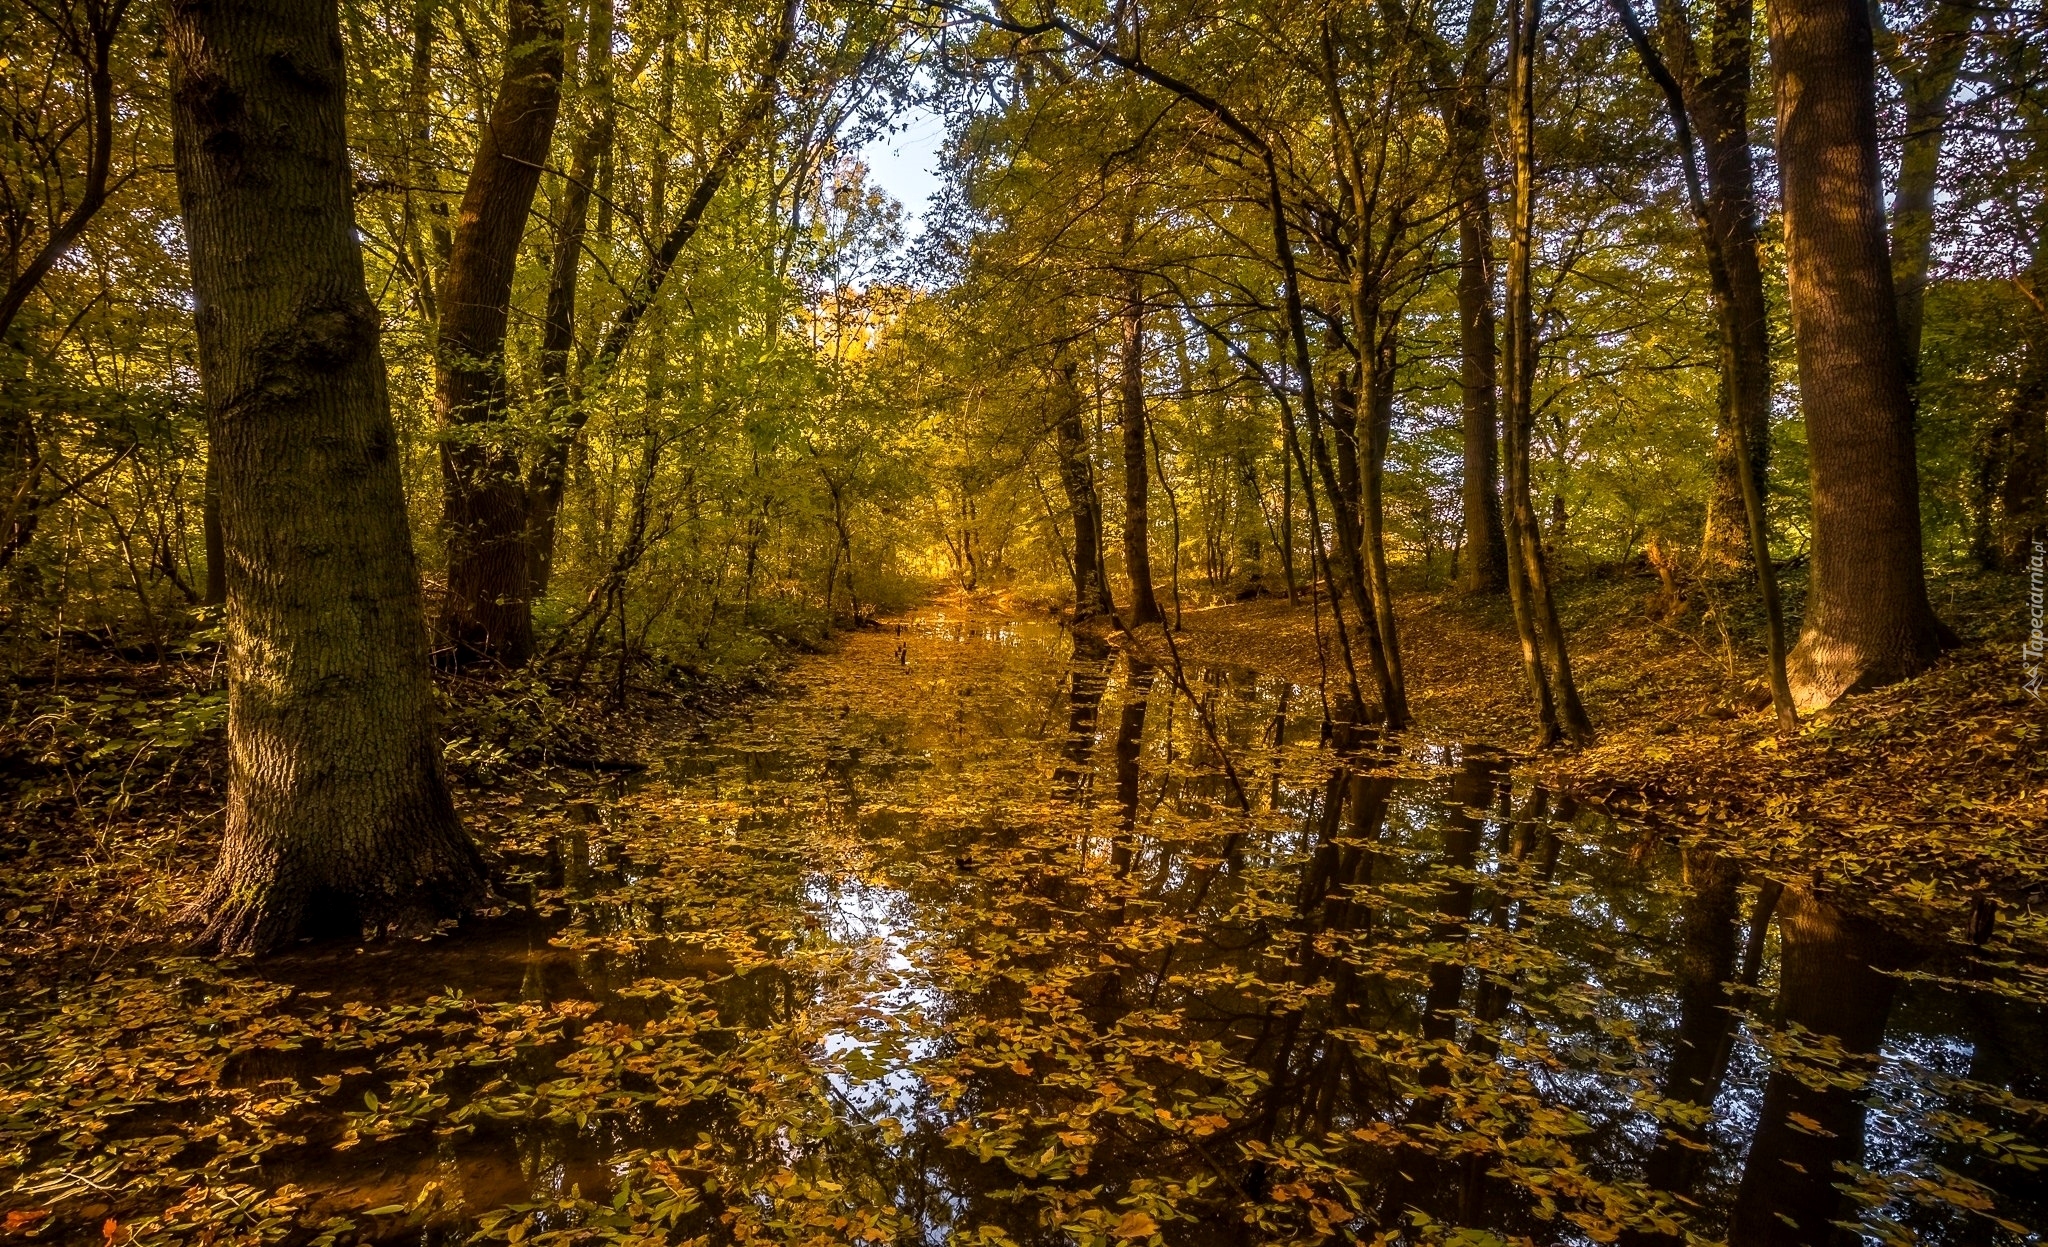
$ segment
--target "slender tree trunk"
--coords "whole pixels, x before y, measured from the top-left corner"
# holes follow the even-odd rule
[[[1770,556],[1765,471],[1758,465],[1767,457],[1769,434],[1769,360],[1751,199],[1726,202],[1729,184],[1751,185],[1746,123],[1748,43],[1753,11],[1745,0],[1729,0],[1717,17],[1714,89],[1703,87],[1689,22],[1681,6],[1667,5],[1664,20],[1666,43],[1679,68],[1676,76],[1648,37],[1629,0],[1611,0],[1653,80],[1666,96],[1680,153],[1682,175],[1709,271],[1721,368],[1720,433],[1735,462],[1732,485],[1742,509],[1747,547],[1767,617],[1767,678],[1782,731],[1796,729],[1796,713],[1787,678],[1785,631],[1775,567]],[[1710,161],[1719,163],[1723,202],[1704,189],[1693,146],[1696,110],[1722,138],[1708,145]],[[1710,506],[1706,554],[1709,562],[1730,563],[1714,549],[1715,506],[1725,515],[1729,505],[1716,499]],[[1739,93],[1724,86],[1730,76],[1739,76],[1743,85]]]
[[[1533,64],[1540,26],[1541,0],[1517,0],[1511,7],[1513,26],[1511,135],[1514,175],[1507,298],[1508,326],[1508,492],[1510,560],[1520,570],[1510,572],[1510,587],[1523,649],[1525,670],[1533,686],[1546,681],[1547,693],[1537,695],[1540,743],[1554,743],[1559,730],[1576,742],[1591,737],[1592,726],[1578,695],[1563,631],[1553,600],[1539,526],[1530,497],[1532,404],[1537,361],[1532,289],[1532,261],[1535,185]],[[1540,640],[1544,653],[1539,661],[1532,646]]]
[[[1801,709],[1822,708],[1849,691],[1905,678],[1931,663],[1949,635],[1932,611],[1925,588],[1911,400],[1897,319],[1881,195],[1874,98],[1872,34],[1867,7],[1858,0],[1770,0],[1769,15],[1790,292],[1812,483],[1812,570],[1803,633],[1787,662],[1793,698]]]
[[[1458,205],[1461,428],[1463,448],[1463,541],[1465,556],[1460,585],[1467,594],[1495,594],[1506,589],[1508,553],[1499,492],[1497,327],[1495,316],[1490,192],[1484,154],[1492,132],[1492,118],[1487,96],[1488,50],[1492,47],[1496,5],[1490,0],[1475,4],[1468,20],[1465,54],[1448,120],[1457,144],[1454,159]]]
[[[340,16],[332,0],[180,0],[169,13],[177,171],[196,300],[200,370],[217,466],[228,591],[230,790],[221,858],[192,914],[204,923],[202,945],[225,951],[263,951],[321,930],[359,938],[364,922],[417,929],[470,908],[487,894],[483,863],[453,810],[440,763],[425,627],[379,345],[379,314],[367,294],[351,206]]]
[[[1074,534],[1075,622],[1115,612],[1102,560],[1102,513],[1082,418],[1082,399],[1075,382],[1076,365],[1062,360],[1057,366],[1057,379],[1053,389],[1054,425],[1063,489],[1067,496]]]
[[[1127,572],[1131,586],[1130,627],[1164,621],[1154,593],[1149,552],[1149,517],[1143,327],[1144,305],[1141,279],[1135,272],[1126,276],[1119,319],[1122,330],[1120,400],[1125,486],[1124,540]]]
[[[1951,97],[1979,10],[1970,0],[1937,0],[1921,31],[1915,32],[1918,57],[1910,59],[1892,48],[1886,59],[1899,83],[1906,111],[1899,172],[1890,210],[1890,250],[1900,338],[1910,381],[1917,381],[1928,274],[1931,260],[1936,193]]]
[[[565,183],[551,262],[539,360],[546,414],[525,491],[528,512],[531,595],[536,600],[545,595],[551,578],[556,523],[567,478],[571,444],[583,421],[578,408],[582,397],[571,380],[576,344],[576,314],[579,282],[592,196],[599,169],[611,146],[615,127],[610,70],[613,23],[611,0],[596,0],[592,7],[586,54],[588,115],[576,144]]]
[[[1986,536],[1978,553],[1982,562],[2014,570],[2026,566],[2033,554],[2033,542],[2048,535],[2048,311],[2037,305],[2032,309],[2023,343],[2025,353],[2012,394],[1999,417],[1986,458],[1989,478],[1979,505]],[[2038,233],[2033,270],[2027,279],[2037,300],[2048,290],[2048,224]]]
[[[1256,463],[1249,451],[1239,448],[1234,457],[1238,509],[1236,517],[1237,556],[1245,574],[1244,595],[1251,597],[1261,596],[1265,590],[1262,531],[1266,523]]]
[[[1747,122],[1752,84],[1753,3],[1749,0],[1716,0],[1704,66],[1695,49],[1695,35],[1686,7],[1675,0],[1662,0],[1657,9],[1665,57],[1675,73],[1682,106],[1700,142],[1704,168],[1704,220],[1707,244],[1722,266],[1719,300],[1721,391],[1707,519],[1702,541],[1702,560],[1709,569],[1738,570],[1753,561],[1742,462],[1746,449],[1751,487],[1763,498],[1767,488],[1770,443],[1771,372],[1768,315],[1760,258],[1754,159]]]
[[[1390,689],[1390,719],[1404,724],[1410,719],[1385,546],[1384,467],[1391,436],[1399,314],[1379,326],[1376,343],[1363,344],[1369,365],[1366,369],[1361,422],[1365,431],[1359,505],[1362,544],[1372,593],[1374,617],[1384,650]]]
[[[550,148],[560,97],[563,57],[561,24],[548,0],[508,0],[504,74],[465,191],[438,297],[441,313],[436,354],[436,402],[442,426],[443,523],[448,565],[441,627],[460,657],[487,657],[515,666],[532,654],[531,563],[518,440],[510,426],[504,352],[514,270],[532,202]]]
[[[1491,223],[1483,167],[1471,175],[1460,206],[1458,299],[1460,319],[1460,370],[1463,477],[1462,488],[1464,561],[1459,586],[1467,594],[1494,594],[1506,589],[1508,557],[1499,491],[1497,344],[1491,261]],[[1477,154],[1466,159],[1472,166],[1481,164]]]

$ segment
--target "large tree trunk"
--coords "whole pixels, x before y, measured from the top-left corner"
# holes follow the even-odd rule
[[[1053,394],[1054,428],[1059,457],[1062,483],[1069,505],[1075,544],[1073,563],[1076,622],[1115,612],[1102,560],[1102,514],[1082,419],[1082,399],[1075,382],[1075,365],[1064,360],[1058,365]]]
[[[441,627],[460,657],[487,657],[517,666],[532,652],[531,583],[526,500],[517,438],[510,426],[503,357],[513,276],[526,222],[549,150],[559,104],[563,59],[561,24],[547,0],[508,0],[504,71],[465,192],[438,298],[441,311],[436,358],[438,411],[441,421],[447,580]]]
[[[339,13],[332,0],[181,0],[170,11],[177,171],[194,285],[200,368],[217,468],[228,589],[230,791],[221,859],[193,913],[204,921],[203,944],[225,951],[261,951],[324,929],[356,938],[364,922],[418,929],[475,905],[487,892],[483,863],[454,813],[442,770],[423,616],[380,351],[378,311],[367,295],[351,206]]]
[[[1898,325],[1881,195],[1874,98],[1872,34],[1867,8],[1858,0],[1771,0],[1769,12],[1790,293],[1811,472],[1812,571],[1803,632],[1787,663],[1794,700],[1803,709],[1824,707],[1852,689],[1899,680],[1925,667],[1939,652],[1947,634],[1930,607],[1925,587],[1911,403]]]
[[[1127,575],[1131,583],[1130,627],[1163,622],[1163,615],[1155,598],[1149,554],[1149,516],[1143,330],[1144,303],[1140,277],[1134,273],[1126,276],[1120,320],[1122,334],[1120,400],[1125,486],[1124,539]]]

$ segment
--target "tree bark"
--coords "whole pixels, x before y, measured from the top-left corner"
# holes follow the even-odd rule
[[[1693,133],[1699,137],[1704,169],[1704,216],[1707,243],[1724,269],[1718,284],[1721,391],[1714,450],[1714,472],[1702,545],[1702,560],[1709,569],[1736,570],[1753,561],[1742,467],[1745,446],[1737,440],[1738,429],[1746,439],[1751,483],[1760,498],[1766,496],[1770,445],[1771,374],[1768,315],[1760,258],[1755,167],[1747,121],[1753,76],[1751,46],[1754,17],[1752,0],[1715,0],[1705,65],[1701,64],[1687,7],[1676,0],[1662,0],[1657,9],[1665,59],[1672,67]]]
[[[1533,65],[1540,30],[1541,0],[1517,0],[1511,5],[1513,40],[1510,133],[1514,174],[1507,295],[1509,392],[1507,417],[1510,590],[1524,654],[1524,668],[1536,695],[1540,744],[1554,744],[1560,732],[1577,742],[1591,738],[1593,728],[1577,692],[1563,630],[1552,596],[1538,522],[1531,499],[1531,424],[1537,363],[1532,284],[1535,182]],[[1539,657],[1534,647],[1540,641],[1543,652]]]
[[[1898,81],[1905,104],[1905,130],[1890,215],[1890,253],[1901,343],[1909,381],[1917,381],[1927,281],[1932,251],[1935,201],[1949,105],[1979,9],[1967,0],[1938,0],[1915,39],[1923,44],[1917,62],[1890,47],[1885,58]]]
[[[1082,419],[1082,399],[1075,382],[1076,365],[1061,360],[1053,392],[1055,437],[1058,449],[1062,485],[1068,500],[1074,535],[1075,621],[1112,614],[1115,610],[1102,561],[1102,514]]]
[[[1120,366],[1120,408],[1125,484],[1124,541],[1127,573],[1131,586],[1130,627],[1164,621],[1154,593],[1149,552],[1149,476],[1147,465],[1143,324],[1144,306],[1141,280],[1136,273],[1126,274],[1119,318],[1122,339]]]
[[[1751,200],[1717,205],[1704,187],[1694,149],[1694,100],[1709,99],[1699,110],[1723,138],[1709,147],[1710,157],[1720,162],[1722,188],[1750,179],[1746,126],[1748,34],[1753,14],[1746,0],[1732,0],[1716,19],[1716,81],[1739,75],[1741,91],[1703,88],[1689,21],[1681,6],[1667,4],[1664,19],[1666,42],[1680,69],[1677,77],[1655,48],[1629,0],[1611,0],[1649,75],[1666,95],[1680,156],[1683,181],[1709,271],[1720,367],[1720,436],[1734,463],[1732,487],[1742,510],[1744,535],[1767,618],[1767,680],[1782,731],[1794,731],[1798,720],[1787,677],[1783,612],[1770,550],[1765,471],[1769,433],[1769,358]],[[1705,562],[1732,563],[1714,543],[1715,527],[1726,528],[1731,506],[1717,493],[1710,506]],[[1724,39],[1740,45],[1722,49]],[[1722,492],[1731,483],[1719,477]]]
[[[1465,558],[1459,585],[1467,594],[1497,594],[1507,587],[1507,547],[1500,498],[1498,435],[1498,343],[1494,301],[1491,207],[1484,153],[1493,127],[1487,96],[1488,55],[1492,42],[1496,5],[1487,0],[1474,5],[1468,23],[1464,61],[1448,119],[1456,143],[1455,172],[1458,212],[1459,265],[1457,291],[1460,325],[1460,376],[1463,465],[1462,496]]]
[[[561,26],[547,0],[509,0],[503,76],[465,190],[438,299],[441,311],[436,354],[436,400],[442,427],[443,510],[448,569],[441,628],[459,658],[482,657],[517,666],[532,654],[531,563],[518,439],[510,425],[504,351],[513,275],[530,208],[550,146],[559,105],[563,58]]]
[[[1803,632],[1787,663],[1792,693],[1800,709],[1822,708],[1849,691],[1906,678],[1932,662],[1949,635],[1931,609],[1925,588],[1911,401],[1897,318],[1880,188],[1871,21],[1861,0],[1771,0],[1768,11],[1774,72],[1790,295],[1811,469],[1812,570]]]
[[[202,502],[202,535],[206,564],[206,578],[201,604],[219,606],[227,601],[226,551],[222,532],[217,459],[214,448],[209,444],[205,469],[204,490]]]
[[[201,945],[228,952],[265,951],[312,932],[360,936],[364,922],[417,929],[470,908],[488,893],[482,861],[455,814],[443,775],[429,672],[427,635],[394,442],[376,309],[367,294],[351,206],[340,19],[333,0],[182,0],[170,9],[176,162],[195,296],[200,370],[217,467],[227,573],[230,792],[221,858],[191,915],[204,923]]]
[[[526,489],[529,532],[531,594],[536,600],[545,595],[551,578],[555,532],[574,438],[583,424],[579,387],[572,383],[578,287],[593,191],[601,166],[611,146],[615,127],[610,65],[614,23],[610,0],[596,0],[592,8],[586,56],[589,115],[578,139],[565,182],[552,255],[539,361],[546,411]]]

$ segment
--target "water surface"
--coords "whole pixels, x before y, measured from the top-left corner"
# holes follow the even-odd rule
[[[508,809],[499,828],[520,871],[509,912],[438,941],[310,950],[254,966],[165,959],[124,975],[43,984],[8,1006],[0,1119],[15,1209],[52,1208],[42,1236],[101,1242],[105,1217],[159,1240],[383,1242],[819,1241],[1010,1243],[1418,1241],[2031,1244],[2047,1218],[2044,1013],[2022,972],[1942,931],[1906,932],[1820,881],[1769,879],[1726,850],[1617,821],[1519,777],[1510,758],[1484,748],[1324,729],[1320,693],[1242,671],[1156,669],[1083,644],[1050,625],[930,613],[799,667],[788,690],[606,797]]]

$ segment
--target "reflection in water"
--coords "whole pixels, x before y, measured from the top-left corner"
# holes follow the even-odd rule
[[[80,990],[107,1038],[95,1060],[132,1071],[258,1018],[266,1030],[181,1117],[129,1111],[99,1150],[143,1175],[144,1141],[217,1120],[255,1190],[312,1192],[294,1216],[346,1218],[361,1242],[569,1238],[1040,1243],[1323,1241],[1397,1232],[1408,1242],[1452,1242],[1457,1226],[1538,1243],[1828,1243],[1843,1221],[1884,1242],[2025,1243],[2041,1220],[2042,1010],[1960,949],[1912,949],[1837,895],[1771,882],[1703,844],[1675,845],[1524,781],[1494,752],[1336,735],[1337,751],[1288,735],[1289,686],[1241,671],[1164,672],[1036,626],[926,621],[905,638],[857,636],[806,670],[795,691],[594,810],[535,821],[530,906],[444,942],[301,954],[263,969],[178,966],[156,980]],[[67,1182],[60,1143],[32,1135],[25,1182]],[[1229,746],[1255,808],[1238,811],[1210,732]],[[39,1021],[8,1015],[8,1052],[23,1052]],[[61,1224],[96,1234],[84,1187]]]
[[[1864,1161],[1867,1092],[1898,982],[1890,973],[1908,960],[1908,947],[1872,922],[1844,912],[1803,885],[1786,886],[1776,908],[1781,950],[1777,1007],[1779,1057],[1769,1078],[1732,1215],[1730,1238],[1747,1244],[1802,1244],[1854,1239],[1834,1225],[1850,1211],[1840,1187],[1844,1171]]]

